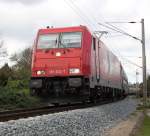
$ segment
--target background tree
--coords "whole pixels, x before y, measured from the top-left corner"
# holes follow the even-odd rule
[[[22,53],[14,54],[11,58],[10,57],[11,61],[15,62],[15,66],[14,64],[12,68],[14,72],[14,74],[16,77],[14,78],[23,79],[28,79],[30,78],[31,68],[32,51],[32,49],[30,48],[26,48],[26,49],[21,52]]]
[[[6,48],[4,46],[4,42],[3,39],[0,43],[0,59],[3,59],[7,57],[8,56]]]
[[[9,78],[11,78],[12,74],[12,71],[8,64],[6,63],[0,70],[0,86],[6,86]]]
[[[7,84],[9,76],[11,76],[8,74],[11,74],[11,69],[8,65],[7,63],[5,64],[4,65],[4,66],[0,68],[0,86],[5,86]],[[6,48],[4,46],[4,41],[2,41],[4,40],[0,41],[0,61],[3,63],[4,60],[7,59],[7,55],[8,56]]]
[[[147,94],[150,98],[150,75],[148,75],[147,80]],[[140,89],[140,94],[142,97],[143,93],[143,83],[140,83],[140,87],[139,85]]]
[[[3,109],[7,109],[24,108],[22,107],[27,108],[32,107],[39,106],[41,102],[39,98],[31,96],[30,97],[29,85],[29,81],[31,69],[31,56],[32,52],[30,48],[26,48],[28,49],[24,49],[22,52],[12,55],[11,59],[14,63],[14,65],[10,67],[9,66],[7,63],[2,67],[0,69],[0,110]],[[1,49],[3,48],[1,45],[0,50],[0,59],[2,58],[3,61],[4,55],[2,54],[6,54]]]

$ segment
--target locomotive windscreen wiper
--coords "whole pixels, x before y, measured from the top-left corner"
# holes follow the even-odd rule
[[[61,39],[59,42],[59,48],[61,48],[61,44],[63,48],[66,48],[66,45],[61,42]]]
[[[65,45],[62,41],[62,32],[59,36],[59,43],[58,47],[61,48],[66,48],[66,43]]]

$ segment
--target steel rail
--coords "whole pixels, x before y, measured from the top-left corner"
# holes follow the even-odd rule
[[[34,117],[36,116],[49,114],[61,112],[65,111],[69,111],[72,110],[85,108],[97,106],[105,104],[111,103],[114,101],[110,100],[107,100],[103,101],[99,101],[95,103],[88,102],[86,103],[79,102],[71,104],[64,104],[57,106],[47,106],[36,108],[25,109],[13,110],[0,112],[0,122],[5,122],[11,120],[16,120],[21,118]],[[117,99],[116,101],[118,101]]]

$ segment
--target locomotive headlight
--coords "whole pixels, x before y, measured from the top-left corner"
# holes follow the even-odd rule
[[[60,52],[56,52],[56,56],[58,57],[62,55],[61,54]]]
[[[80,69],[78,68],[70,68],[69,71],[70,74],[76,74],[80,73]]]
[[[45,73],[45,71],[43,70],[39,70],[38,72],[37,70],[37,75],[44,75]]]

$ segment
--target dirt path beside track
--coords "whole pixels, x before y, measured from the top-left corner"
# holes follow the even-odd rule
[[[143,119],[143,117],[144,117],[142,112],[136,112],[134,113],[127,118],[126,120],[122,121],[119,123],[109,131],[106,135],[107,136],[133,136],[136,132],[140,125]]]

